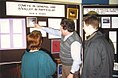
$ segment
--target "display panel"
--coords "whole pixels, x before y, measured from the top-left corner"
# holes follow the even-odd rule
[[[112,17],[112,28],[118,28],[118,17]]]
[[[26,29],[25,22],[25,18],[0,18],[0,50],[4,50],[15,49],[25,49],[26,47]]]

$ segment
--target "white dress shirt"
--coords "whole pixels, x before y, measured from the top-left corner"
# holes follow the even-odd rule
[[[79,70],[80,66],[81,62],[82,64],[81,58],[82,46],[83,45],[78,42],[78,41],[74,41],[71,45],[71,56],[73,60],[73,63],[71,67],[71,72],[74,73]],[[42,27],[42,31],[43,30],[48,33],[53,35],[60,36],[61,38],[61,34],[60,30],[46,27]],[[73,32],[69,34],[70,35],[65,36],[64,41],[70,36],[74,33]]]

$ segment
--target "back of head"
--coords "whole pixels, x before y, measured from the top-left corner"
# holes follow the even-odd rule
[[[42,35],[40,31],[35,30],[33,31],[29,34],[27,36],[27,49],[31,50],[40,49],[42,41]]]
[[[71,32],[75,31],[75,24],[73,20],[71,19],[62,19],[61,23],[60,24],[63,28],[65,30],[69,30],[67,31]]]
[[[83,21],[86,23],[84,24],[91,25],[93,26],[93,28],[98,29],[99,28],[100,18],[98,16],[99,14],[97,12],[93,11],[89,11],[88,13],[84,15]]]
[[[83,20],[87,26],[90,25],[95,29],[98,29],[99,27],[99,22],[100,22],[98,17],[96,15],[92,15],[88,14],[90,15],[84,16]]]

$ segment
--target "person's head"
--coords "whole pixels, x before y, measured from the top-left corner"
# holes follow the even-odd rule
[[[84,23],[83,27],[84,26],[83,28],[87,36],[92,34],[93,32],[97,31],[99,27],[99,22],[100,24],[99,19],[96,15],[88,15],[84,17],[83,20],[83,25]]]
[[[61,25],[60,29],[63,35],[68,35],[66,34],[74,31],[75,31],[75,24],[73,20],[71,19],[62,19],[61,23],[59,24]]]
[[[27,49],[32,50],[36,50],[37,48],[37,50],[41,48],[42,39],[42,35],[40,31],[35,30],[33,31],[29,34],[27,36]]]

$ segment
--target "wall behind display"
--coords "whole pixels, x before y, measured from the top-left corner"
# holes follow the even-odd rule
[[[109,4],[109,0],[82,0],[82,4]]]
[[[56,1],[57,2],[63,3],[66,2],[69,3],[69,2],[72,2],[72,3],[74,2],[74,3],[83,3],[83,4],[87,2],[87,0],[50,0],[50,2],[55,2]],[[48,2],[49,0],[14,0],[14,1],[40,1],[41,2],[42,1],[42,2]],[[90,4],[97,4],[97,3],[99,4],[100,1],[102,3],[104,2],[103,0],[95,0],[95,2],[97,2],[97,3],[93,3],[92,1],[94,1],[94,0],[92,0],[92,1],[88,0],[88,4],[90,2]],[[108,0],[108,4],[118,4],[118,0]],[[6,0],[1,0],[1,1],[6,1]]]

